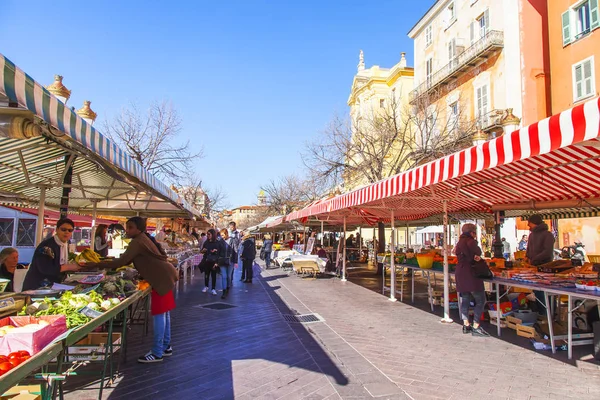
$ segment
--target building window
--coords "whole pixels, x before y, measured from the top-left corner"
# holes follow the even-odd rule
[[[481,126],[489,111],[489,87],[487,84],[476,88],[476,114],[479,125]]]
[[[380,99],[379,102],[379,106],[380,108],[384,108],[385,106],[385,99]]]
[[[0,246],[13,246],[14,223],[14,219],[10,218],[0,218]]]
[[[447,22],[448,20],[447,26],[449,26],[455,22],[456,18],[456,11],[454,2],[452,2],[447,8]]]
[[[426,47],[430,46],[432,43],[432,25],[430,25],[426,27],[425,31],[425,35]]]
[[[455,40],[454,38],[450,40],[448,44],[448,50],[449,62],[451,62],[452,63],[456,57],[456,38]]]
[[[595,95],[596,90],[595,86],[594,67],[594,56],[573,65],[573,87],[574,101],[576,102]]]
[[[449,105],[448,120],[448,124],[451,130],[455,129],[458,121],[459,107],[458,102],[454,102]]]
[[[564,12],[561,16],[563,42],[563,46],[565,46],[572,42],[581,38],[600,26],[600,17],[598,4],[600,0],[586,0],[576,4],[576,5]]]
[[[23,247],[34,247],[35,245],[36,219],[18,219],[18,228],[17,233],[16,246]]]
[[[429,87],[432,83],[433,67],[433,60],[434,59],[430,58],[426,60],[426,76],[427,84]]]

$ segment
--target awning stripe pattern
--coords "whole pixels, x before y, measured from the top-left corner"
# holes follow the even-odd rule
[[[112,164],[154,189],[167,198],[176,203],[183,204],[190,212],[192,208],[166,185],[160,181],[152,174],[146,170],[137,162],[129,157],[126,153],[65,105],[41,85],[30,77],[8,59],[0,53],[0,91],[13,101],[17,102],[20,107],[26,108],[51,125],[70,136],[74,140]]]
[[[398,211],[395,218],[413,220],[441,213],[441,199],[449,201],[449,212],[490,212],[494,204],[523,203],[531,199],[538,201],[554,201],[600,197],[600,108],[599,99],[595,98],[581,105],[513,132],[417,167],[376,183],[310,206],[288,215],[285,220],[289,221],[327,213],[350,213],[350,209],[359,207],[375,214],[371,217],[389,218],[391,208]]]

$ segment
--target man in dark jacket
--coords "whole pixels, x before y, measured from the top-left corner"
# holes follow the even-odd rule
[[[550,232],[547,224],[545,223],[540,215],[534,214],[529,217],[528,224],[531,232],[529,236],[526,253],[526,256],[532,266],[536,266],[551,262],[554,258],[554,244],[555,240],[554,235]]]
[[[246,283],[252,283],[253,275],[253,264],[256,257],[256,247],[254,239],[251,235],[248,235],[243,238],[242,247],[243,249],[241,255],[243,265],[244,273],[246,280],[243,281]]]

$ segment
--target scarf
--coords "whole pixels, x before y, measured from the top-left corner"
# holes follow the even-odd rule
[[[69,251],[68,248],[68,243],[66,243],[62,242],[56,235],[54,237],[55,241],[60,247],[60,264],[61,266],[67,264],[68,260]]]

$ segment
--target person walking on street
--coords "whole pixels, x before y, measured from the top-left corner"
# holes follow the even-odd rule
[[[222,278],[222,287],[223,291],[221,299],[225,299],[229,292],[230,287],[232,286],[232,282],[233,266],[237,261],[237,254],[233,248],[233,244],[234,238],[230,237],[228,231],[225,229],[221,229],[221,237],[223,242],[225,246],[225,255],[219,264],[220,269]]]
[[[527,247],[527,243],[528,239],[527,235],[523,235],[521,240],[519,241],[518,246],[518,250],[521,251],[526,251]]]
[[[270,269],[271,255],[273,247],[273,242],[270,235],[265,235],[265,239],[263,242],[263,246],[264,258],[266,269]]]
[[[232,238],[231,245],[235,253],[240,257],[241,252],[240,248],[241,242],[241,233],[237,230],[236,221],[230,221],[228,227],[228,235]],[[230,286],[233,286],[233,269],[230,278],[231,279]],[[233,266],[237,268],[237,265],[241,265],[236,261]]]
[[[510,243],[505,239],[507,238],[502,238],[503,254],[504,257],[506,261],[510,261],[510,257],[511,253]]]
[[[256,257],[256,247],[254,239],[249,233],[243,239],[242,245],[243,247],[242,254],[243,270],[243,274],[245,278],[244,283],[252,283],[253,277],[253,267],[254,261]]]
[[[551,262],[554,258],[554,244],[555,240],[554,235],[550,232],[547,224],[545,223],[540,215],[534,214],[529,217],[528,224],[531,232],[527,244],[526,257],[531,265],[536,266]]]
[[[242,240],[238,249],[238,259],[236,267],[241,267],[242,272],[240,281],[242,281],[242,282],[246,280],[245,272],[246,272],[244,268],[243,267],[242,252],[243,254],[243,242]],[[239,236],[244,237],[244,233],[242,231]]]
[[[456,288],[460,295],[460,312],[463,323],[463,333],[466,334],[470,333],[474,336],[478,336],[485,337],[490,335],[480,326],[481,317],[486,300],[483,280],[476,277],[474,271],[473,264],[481,259],[482,251],[475,238],[477,230],[476,224],[463,224],[461,235],[455,249],[458,260],[455,277],[456,281]],[[473,297],[475,301],[473,324],[470,323],[468,314],[471,297]]]
[[[205,274],[205,286],[202,292],[205,293],[209,291],[209,279],[211,279],[211,295],[217,295],[216,288],[216,279],[219,257],[225,257],[225,249],[224,242],[220,240],[217,240],[217,234],[214,228],[207,231],[207,238],[201,251],[204,255],[203,261],[201,265],[202,269]]]

